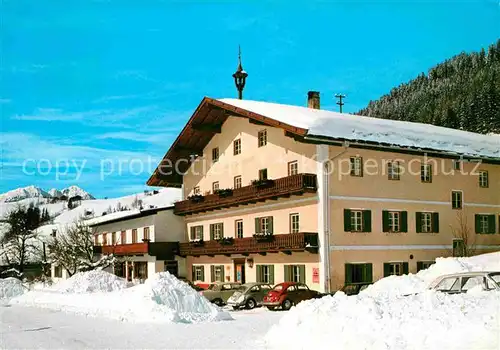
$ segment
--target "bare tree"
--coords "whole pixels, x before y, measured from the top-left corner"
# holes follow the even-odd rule
[[[4,256],[8,263],[17,266],[21,275],[24,271],[24,268],[27,263],[41,263],[42,259],[41,241],[38,238],[38,234],[36,230],[40,225],[41,221],[41,216],[39,208],[32,206],[27,208],[22,206],[18,206],[7,214],[3,220],[7,227],[6,231],[0,242],[1,251],[0,255]]]
[[[93,243],[93,234],[89,227],[80,220],[71,225],[67,226],[65,232],[53,237],[48,245],[50,261],[65,269],[70,277],[78,272],[94,270],[95,269],[102,269],[111,266],[115,260],[114,254],[103,254],[98,257],[94,254]]]
[[[475,250],[476,246],[475,237],[468,223],[467,214],[466,210],[461,210],[456,212],[456,222],[454,225],[450,225],[451,232],[453,237],[453,256],[465,256],[465,257],[474,255]]]

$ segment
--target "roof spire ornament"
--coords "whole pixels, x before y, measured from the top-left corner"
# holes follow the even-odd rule
[[[242,100],[242,93],[245,86],[246,79],[248,75],[243,69],[241,61],[241,47],[239,46],[238,62],[238,66],[236,72],[232,75],[234,79],[236,87],[238,91],[238,98]]]

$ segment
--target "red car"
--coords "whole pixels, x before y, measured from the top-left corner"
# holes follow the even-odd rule
[[[302,283],[290,282],[284,282],[277,285],[264,296],[262,305],[267,307],[270,310],[274,310],[280,307],[284,310],[289,310],[292,306],[297,304],[302,301],[320,297],[322,296],[319,292],[309,289],[308,286]]]

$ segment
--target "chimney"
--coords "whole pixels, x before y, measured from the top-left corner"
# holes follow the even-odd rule
[[[307,107],[309,108],[316,109],[320,109],[320,93],[316,91],[309,91],[308,94]]]

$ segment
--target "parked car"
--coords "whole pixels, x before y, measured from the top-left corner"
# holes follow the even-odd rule
[[[262,304],[270,310],[274,310],[280,307],[284,310],[289,310],[292,306],[297,304],[302,301],[320,297],[322,296],[319,292],[309,289],[308,286],[302,283],[290,282],[284,282],[277,285],[264,296]]]
[[[186,283],[196,291],[200,291],[205,290],[202,287],[198,286],[191,281],[185,278],[181,277],[180,277],[177,279]]]
[[[344,285],[340,290],[349,296],[352,295],[356,295],[367,288],[368,286],[372,284],[373,283],[362,282],[364,283],[349,283]],[[320,296],[333,295],[339,291],[335,291],[334,292],[324,293]]]
[[[207,289],[198,292],[205,297],[210,301],[215,304],[219,306],[223,306],[227,301],[232,294],[242,285],[236,282],[226,282],[228,283],[221,282],[217,282],[209,285]]]
[[[463,273],[458,273],[441,276],[436,279],[430,284],[429,289],[452,294],[464,293],[471,289],[479,286],[481,288],[488,291],[491,290],[500,291],[500,272],[465,272]]]
[[[252,309],[261,304],[264,297],[272,288],[272,286],[268,284],[264,283],[247,283],[240,286],[232,295],[228,300],[227,304],[231,306],[236,310],[244,307],[248,309]]]

